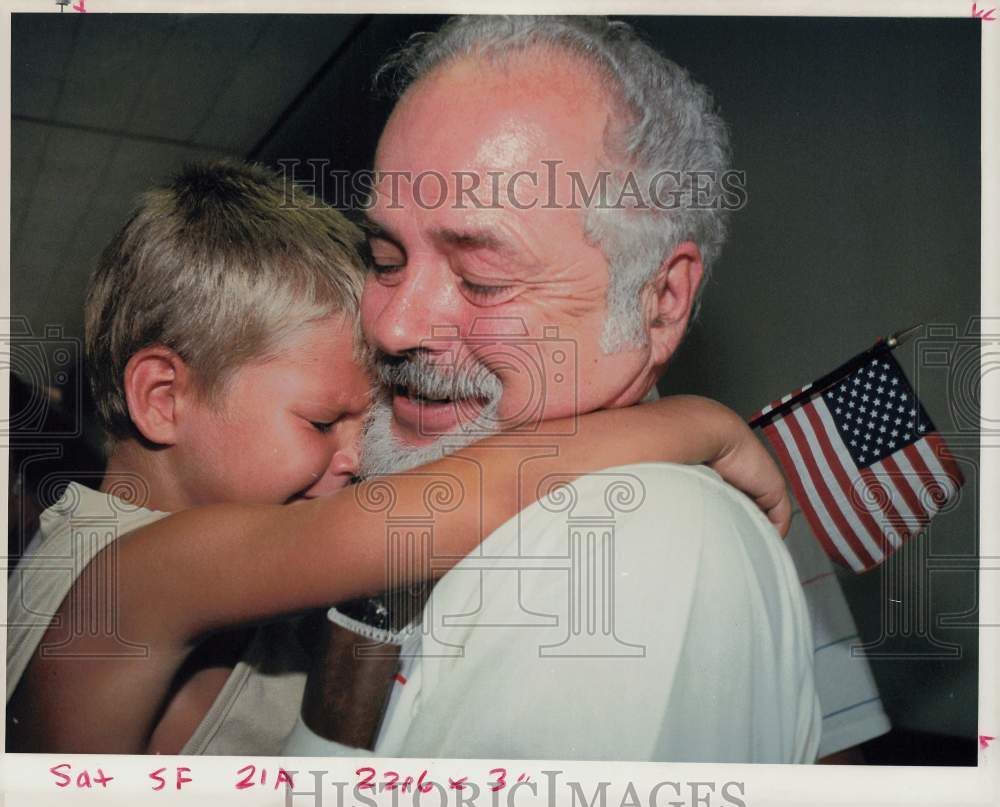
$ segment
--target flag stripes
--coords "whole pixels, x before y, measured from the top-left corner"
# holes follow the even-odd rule
[[[813,392],[763,426],[763,433],[774,448],[800,506],[820,544],[832,558],[859,573],[874,567],[926,527],[931,518],[956,497],[963,480],[957,464],[916,398],[901,369],[886,348],[852,370],[849,375]],[[808,385],[762,408],[757,418],[812,387]]]

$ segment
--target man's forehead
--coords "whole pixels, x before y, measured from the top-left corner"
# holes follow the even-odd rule
[[[559,144],[557,135],[525,105],[484,110],[482,115],[472,115],[476,110],[441,109],[438,113],[416,109],[411,119],[391,119],[379,143],[375,158],[376,175],[385,185],[394,174],[405,174],[412,179],[420,173],[439,174],[453,187],[469,181],[459,178],[463,174],[474,174],[484,182],[491,172],[511,173],[515,171],[544,169],[544,161],[565,151]]]
[[[468,59],[439,68],[412,86],[398,102],[379,140],[374,167],[386,171],[469,171],[484,175],[489,172],[542,169],[546,160],[590,162],[602,147],[604,130],[609,113],[606,96],[599,84],[576,69],[551,70],[550,61],[526,59],[516,67]]]

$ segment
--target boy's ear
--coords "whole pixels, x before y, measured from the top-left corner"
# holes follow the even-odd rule
[[[693,242],[687,241],[679,245],[661,264],[652,284],[652,292],[647,299],[651,314],[649,329],[651,352],[651,363],[657,367],[665,365],[677,348],[685,333],[704,272],[700,250]]]
[[[162,345],[153,345],[138,351],[127,362],[124,375],[124,390],[131,419],[144,438],[157,445],[172,445],[177,441],[178,427],[178,417],[184,397],[191,394],[193,380],[190,368],[176,352]]]

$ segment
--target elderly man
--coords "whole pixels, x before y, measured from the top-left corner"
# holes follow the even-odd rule
[[[362,323],[383,389],[366,436],[363,462],[367,474],[403,470],[497,430],[541,432],[552,418],[639,403],[651,390],[685,333],[706,274],[722,243],[727,135],[706,91],[623,26],[589,18],[468,17],[450,20],[439,33],[414,42],[395,61],[406,82],[378,146],[370,242],[374,266],[362,299]],[[487,538],[438,583],[424,610],[423,624],[402,635],[404,661],[374,750],[400,756],[812,762],[819,742],[820,717],[812,676],[812,642],[803,594],[785,547],[750,502],[705,469],[653,464],[616,468],[558,487]],[[299,723],[285,753],[343,753]]]

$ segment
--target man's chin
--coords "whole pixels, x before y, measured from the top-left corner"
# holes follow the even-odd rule
[[[437,460],[487,436],[480,430],[464,429],[460,426],[446,433],[431,435],[414,433],[411,429],[398,423],[394,417],[392,404],[383,399],[375,402],[372,406],[363,438],[360,475],[365,478],[387,474],[402,472]]]

